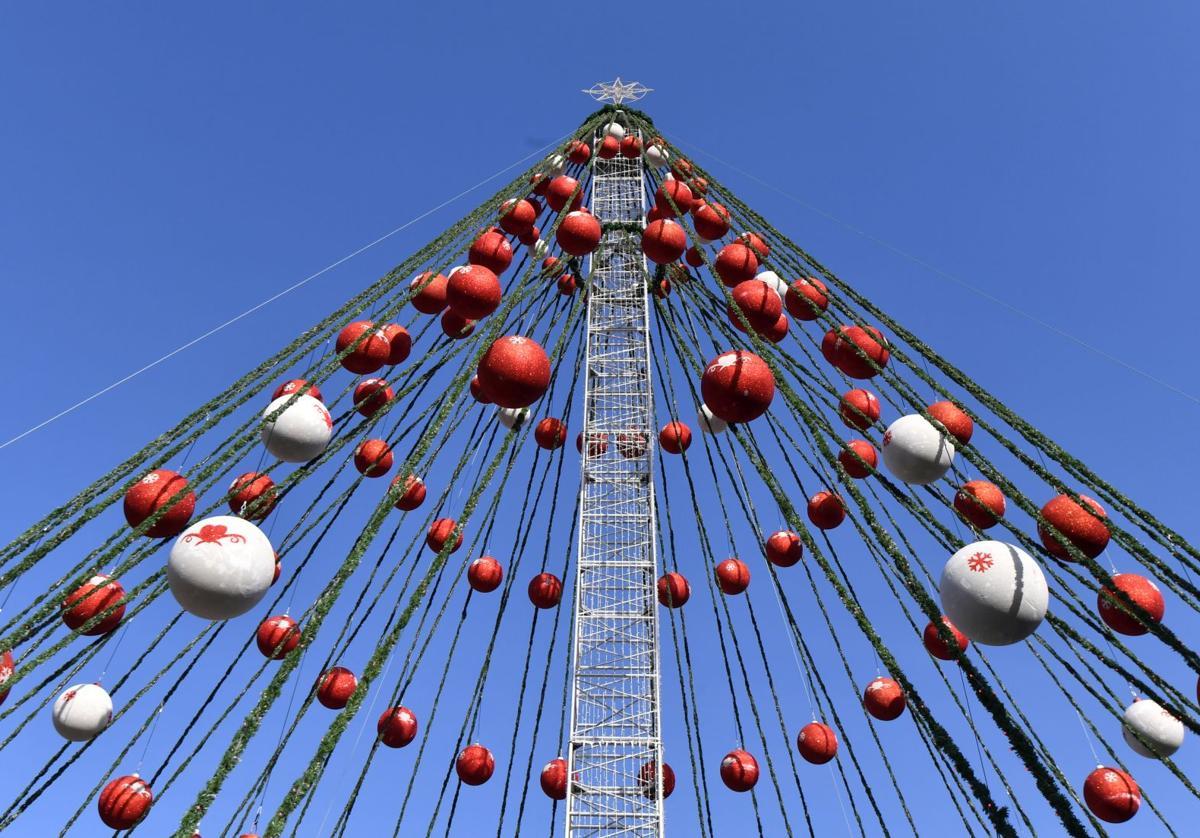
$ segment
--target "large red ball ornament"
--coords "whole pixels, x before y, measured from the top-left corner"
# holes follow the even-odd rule
[[[812,764],[821,765],[829,762],[836,755],[838,748],[838,742],[836,734],[832,728],[825,724],[814,721],[802,727],[797,736],[797,747],[802,757]]]
[[[766,362],[756,355],[744,350],[735,350],[721,354],[707,365],[701,381],[701,393],[704,402],[718,418],[731,423],[748,422],[762,415],[770,406],[775,390],[774,376]]]
[[[502,297],[502,289],[497,276],[493,271],[479,264],[456,267],[449,275],[447,293],[447,301],[451,310],[465,318],[477,320],[488,316],[499,307]]]
[[[508,408],[519,408],[529,406],[543,395],[549,386],[551,371],[549,359],[544,350],[536,341],[524,336],[511,335],[498,338],[480,359],[477,369],[477,374],[484,392],[496,405]]]
[[[108,634],[118,627],[126,611],[126,605],[120,601],[125,598],[125,590],[119,582],[104,574],[96,574],[66,597],[62,605],[62,617],[66,625],[73,630],[77,630],[91,620],[100,616],[110,609],[114,609],[89,628],[81,632],[84,636],[100,636]]]
[[[731,288],[735,287],[742,283],[753,279],[757,273],[758,262],[752,251],[743,244],[735,242],[727,245],[720,250],[714,263],[714,269],[724,285]]]
[[[608,438],[606,434],[597,432],[593,432],[588,435],[588,457],[599,457],[606,453],[608,449]],[[576,446],[578,453],[583,453],[584,434],[581,432],[577,435],[576,442]]]
[[[488,593],[497,589],[503,580],[503,567],[498,560],[490,556],[482,556],[477,558],[469,565],[467,574],[469,586],[474,590],[481,593]]]
[[[847,426],[860,431],[869,429],[880,417],[881,411],[879,400],[872,392],[862,389],[854,389],[845,393],[841,398],[839,406],[839,414],[842,420]]]
[[[537,608],[546,609],[552,608],[558,605],[561,599],[563,588],[562,582],[553,574],[544,572],[533,577],[528,586],[528,595],[530,600]]]
[[[602,159],[611,159],[617,156],[621,142],[616,138],[612,136],[606,136],[602,141],[597,151],[597,156]]]
[[[440,325],[444,334],[451,339],[462,339],[468,337],[474,330],[477,321],[463,316],[457,312],[447,309],[441,316]]]
[[[1139,786],[1129,774],[1118,768],[1101,766],[1092,771],[1085,780],[1083,788],[1084,799],[1089,809],[1097,818],[1110,823],[1122,823],[1129,820],[1137,813],[1141,803],[1141,795]]]
[[[540,786],[544,793],[552,800],[565,800],[567,793],[567,761],[562,758],[557,758],[546,763],[540,774]]]
[[[457,527],[457,522],[450,518],[442,518],[434,521],[427,532],[426,543],[429,549],[435,553],[441,553]],[[460,529],[449,552],[455,552],[460,548],[463,542],[463,533]]]
[[[807,505],[807,514],[810,522],[820,529],[825,530],[834,529],[844,521],[846,516],[846,505],[841,497],[829,491],[820,491],[812,496]]]
[[[650,761],[643,764],[639,772],[639,779],[643,796],[653,799],[657,793],[657,767],[655,761]],[[676,776],[670,765],[664,762],[662,766],[662,796],[664,800],[670,797],[676,785]]]
[[[413,279],[410,284],[410,290],[413,294],[412,304],[416,310],[422,313],[431,315],[441,313],[447,306],[446,298],[448,279],[443,275],[426,271]]]
[[[260,652],[269,659],[281,660],[298,647],[301,637],[301,631],[294,619],[286,615],[277,615],[268,618],[261,623],[256,632],[256,643]]]
[[[564,175],[554,178],[549,184],[546,194],[546,201],[555,212],[562,211],[570,202],[572,210],[578,210],[582,205],[582,191],[579,187],[579,181],[569,176]]]
[[[126,830],[131,828],[144,818],[153,803],[152,789],[136,774],[119,777],[109,782],[100,793],[98,800],[98,809],[101,820],[108,827],[115,830]]]
[[[869,442],[859,439],[854,439],[846,443],[844,448],[838,455],[839,462],[850,477],[856,479],[863,479],[873,474],[878,464],[878,454],[876,450]]]
[[[195,509],[196,499],[194,493],[188,490],[188,481],[177,472],[167,469],[156,469],[143,477],[125,493],[123,505],[124,514],[129,526],[135,528],[145,521],[155,512],[170,504],[169,509],[150,527],[143,533],[146,537],[159,538],[177,536],[186,527]]]
[[[573,163],[578,164],[587,163],[590,158],[591,153],[590,144],[579,140],[574,140],[568,145],[567,152],[568,159]]]
[[[369,374],[378,370],[386,364],[391,351],[390,343],[381,329],[376,328],[373,322],[368,320],[354,321],[343,328],[336,338],[335,347],[337,353],[348,352],[341,360],[342,366],[348,371],[358,374]]]
[[[790,531],[782,530],[774,533],[768,537],[765,543],[766,558],[773,564],[780,567],[791,567],[798,563],[803,557],[803,543],[797,533]]]
[[[886,677],[877,677],[869,683],[865,690],[863,699],[865,708],[871,716],[882,721],[888,721],[896,719],[903,713],[906,706],[906,699],[900,684],[893,679]]]
[[[269,475],[251,472],[240,475],[230,485],[229,507],[233,513],[251,520],[260,520],[266,517],[273,508],[278,498],[274,482]]]
[[[945,661],[954,660],[956,655],[952,647],[943,640],[935,623],[929,622],[922,633],[922,642],[928,652],[935,658]],[[965,652],[969,645],[969,639],[944,615],[939,619],[952,636],[959,652]]]
[[[536,221],[537,215],[536,209],[528,200],[520,199],[510,199],[501,204],[499,225],[506,232],[513,235],[518,235],[530,229]]]
[[[737,329],[745,331],[742,321],[738,314],[739,309],[753,330],[760,332],[770,329],[780,318],[782,311],[782,302],[778,294],[768,284],[752,279],[737,283],[731,293],[733,303],[726,308],[731,322]]]
[[[757,259],[761,262],[767,259],[770,253],[770,247],[761,236],[753,232],[745,232],[737,235],[737,241],[747,246],[753,252]]]
[[[1102,521],[1108,516],[1098,502],[1084,495],[1079,495],[1090,508],[1090,512],[1068,495],[1059,495],[1047,503],[1040,511],[1047,522],[1060,531],[1063,537],[1090,559],[1100,555],[1106,547],[1110,537],[1109,529]],[[1038,529],[1039,536],[1046,550],[1053,556],[1065,561],[1076,561],[1048,529],[1039,524]]]
[[[635,159],[641,155],[642,151],[642,141],[637,137],[632,135],[624,138],[620,144],[620,152],[622,156],[631,159]]]
[[[648,440],[642,432],[623,432],[616,435],[616,449],[621,458],[634,459],[644,455],[648,446]]]
[[[401,484],[402,488],[394,503],[395,508],[402,511],[411,511],[421,506],[426,497],[427,491],[426,485],[422,479],[410,474],[405,476],[397,475],[392,482],[392,487]]]
[[[483,232],[472,244],[468,253],[468,263],[486,268],[496,275],[503,273],[511,264],[513,257],[512,247],[507,238],[499,231],[493,229]]]
[[[746,792],[751,790],[757,783],[759,776],[759,767],[755,758],[747,752],[741,749],[735,749],[727,754],[722,760],[720,767],[720,775],[723,782],[728,788],[736,792]]]
[[[693,220],[693,225],[696,235],[705,240],[712,241],[722,238],[729,231],[729,211],[720,203],[699,201],[695,203],[692,210]]]
[[[670,572],[661,576],[657,582],[657,596],[660,604],[671,609],[683,606],[690,597],[690,586],[684,575],[674,572]]]
[[[964,445],[968,443],[973,433],[973,422],[969,415],[956,405],[949,401],[942,401],[929,405],[927,410],[931,417],[943,426],[948,433],[953,436],[958,444]]]
[[[715,571],[715,578],[722,592],[728,595],[736,595],[746,591],[750,581],[750,572],[748,566],[738,558],[729,558],[717,564]]]
[[[665,218],[672,218],[689,213],[694,203],[694,199],[690,188],[680,180],[668,180],[661,183],[655,195],[655,205]]]
[[[682,226],[674,221],[665,218],[652,221],[644,230],[642,238],[642,249],[647,258],[658,264],[667,264],[677,261],[682,255],[687,246],[686,234]]]
[[[382,744],[391,748],[401,748],[407,746],[415,739],[418,729],[418,723],[415,715],[409,708],[402,706],[394,706],[384,711],[377,720],[377,733]]]
[[[378,378],[367,378],[358,383],[355,388],[352,399],[355,408],[361,415],[370,418],[396,398],[394,391],[386,380]]]
[[[873,327],[841,326],[836,331],[837,336],[833,349],[835,365],[849,377],[859,379],[870,379],[889,363],[890,355],[886,341],[879,330]]]
[[[676,419],[664,425],[659,434],[659,442],[662,449],[668,453],[677,455],[688,449],[692,440],[692,432],[686,424]]]
[[[549,180],[546,174],[542,172],[536,172],[530,176],[530,181],[531,191],[536,195],[540,195],[544,196],[548,188]]]
[[[1120,573],[1112,576],[1109,583],[1098,595],[1098,612],[1103,621],[1116,632],[1129,636],[1139,636],[1147,633],[1148,629],[1140,620],[1127,610],[1115,591],[1122,591],[1138,606],[1147,613],[1149,620],[1155,623],[1162,622],[1165,610],[1165,602],[1160,590],[1151,580],[1139,575],[1130,573]]]
[[[956,493],[953,503],[954,508],[961,517],[979,529],[984,530],[993,526],[1003,518],[1006,508],[1006,500],[1000,489],[988,481],[977,480],[964,483]]]
[[[344,708],[356,690],[358,683],[357,676],[350,670],[341,666],[336,666],[323,673],[319,681],[317,689],[317,699],[325,707],[329,709],[340,709]]]
[[[602,234],[602,228],[599,219],[587,212],[579,210],[569,213],[562,221],[556,232],[556,239],[560,248],[565,252],[575,256],[583,256],[593,252],[599,244]]]
[[[391,449],[387,442],[381,439],[369,439],[358,445],[355,450],[353,458],[355,467],[362,475],[372,478],[384,476],[393,465],[394,457]]]
[[[798,319],[804,321],[816,320],[828,307],[828,295],[827,288],[822,281],[814,277],[803,277],[790,284],[784,298],[784,302],[788,312]]]
[[[463,749],[457,757],[455,765],[457,775],[464,784],[475,786],[481,785],[490,779],[495,769],[495,760],[490,750],[479,744],[472,744]]]
[[[567,432],[565,424],[558,418],[548,417],[541,420],[534,429],[534,436],[537,445],[546,450],[556,450],[565,443]]]
[[[309,384],[307,380],[303,379],[291,379],[283,383],[277,387],[272,396],[272,400],[277,399],[283,396],[289,396],[295,393],[302,391],[304,395],[308,395],[320,401],[323,400],[321,392],[317,386]]]

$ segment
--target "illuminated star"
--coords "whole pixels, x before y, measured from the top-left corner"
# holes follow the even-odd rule
[[[605,83],[598,83],[592,87],[581,91],[588,94],[598,101],[603,102],[610,102],[618,105],[627,101],[637,101],[653,90],[637,82],[625,83],[618,76],[613,82]]]

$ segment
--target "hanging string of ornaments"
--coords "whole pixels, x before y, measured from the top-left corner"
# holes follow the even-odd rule
[[[1032,829],[1032,790],[1068,834],[1133,819],[1159,788],[1200,797],[1175,757],[1200,727],[1200,659],[1170,622],[1200,608],[1197,549],[1043,436],[798,247],[661,136],[645,113],[611,104],[592,114],[568,140],[436,239],[144,449],[30,527],[0,553],[0,582],[10,600],[0,632],[1,747],[28,747],[23,731],[43,723],[69,744],[9,763],[14,778],[0,828],[18,825],[69,769],[105,827],[192,836],[219,811],[248,836],[299,829],[318,790],[335,784],[345,806],[332,834],[344,834],[376,749],[419,751],[395,825],[398,832],[419,777],[446,832],[475,787],[504,780],[500,818],[526,816],[529,789],[539,790],[552,823],[573,782],[564,731],[573,554],[553,564],[571,512],[532,494],[571,492],[579,459],[657,457],[664,502],[663,567],[655,588],[683,712],[662,722],[683,753],[641,766],[636,793],[666,799],[683,786],[696,801],[697,833],[715,835],[710,795],[740,792],[755,815],[774,798],[785,823],[812,822],[814,766],[832,764],[828,780],[859,822],[885,819],[880,802],[888,783],[912,823],[905,787],[928,780],[893,768],[882,730],[911,722],[962,823],[1016,835],[1015,816]],[[630,229],[640,239],[654,323],[658,433],[587,434],[572,415],[593,264],[605,258],[603,223],[589,207],[596,160],[641,159],[652,206]],[[512,746],[481,710],[504,687],[490,672],[491,653],[505,618],[532,624],[525,673],[539,699],[534,716],[508,715]],[[1052,704],[1069,714],[1090,696],[1101,714],[1089,723],[1112,760],[1086,769],[1087,730],[1075,753],[1050,752],[1036,718]],[[331,756],[359,711],[376,711],[375,739],[352,791],[325,776]],[[470,651],[487,649],[479,674],[455,740],[438,706],[448,670]],[[1044,708],[1017,703],[992,662],[1046,678]],[[713,713],[724,687],[698,694],[689,666],[721,660],[730,704]],[[764,671],[795,665],[801,695],[751,678],[756,646]],[[778,604],[783,661],[762,642],[763,598]],[[223,677],[204,652],[220,633],[242,641]],[[248,751],[274,707],[282,729],[273,751]],[[422,666],[432,641],[453,635],[443,674]],[[496,611],[491,638],[463,626],[486,602]],[[330,715],[317,743],[301,742],[312,706]],[[912,625],[911,637],[875,629],[884,609]],[[367,503],[347,545],[326,534]],[[442,678],[433,702],[410,688],[417,676]],[[199,708],[179,707],[188,683],[213,695]],[[523,725],[532,731],[523,780],[516,744]],[[556,655],[534,656],[538,614],[543,628]],[[175,782],[195,769],[212,774],[188,791]],[[183,612],[193,640],[166,639]],[[1134,778],[1152,762],[1162,766],[1144,790]],[[1148,665],[1151,644],[1180,665]],[[125,675],[108,682],[103,662],[109,654]],[[562,667],[563,700],[553,693],[550,670]],[[668,502],[687,486],[695,511]],[[838,555],[857,536],[862,561]],[[499,536],[524,522],[509,553]],[[887,601],[858,596],[884,581]],[[252,644],[255,673],[236,669]],[[841,662],[818,667],[815,646]],[[116,734],[131,737],[116,751],[103,747]],[[1124,707],[1112,687],[1137,690]],[[169,663],[150,654],[181,647]]]

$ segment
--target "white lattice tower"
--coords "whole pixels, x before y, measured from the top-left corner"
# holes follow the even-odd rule
[[[662,836],[663,827],[655,536],[653,399],[651,390],[646,266],[640,243],[646,201],[641,158],[594,159],[591,209],[602,222],[623,222],[634,229],[608,227],[590,265],[583,457],[574,621],[573,702],[568,768],[567,836]]]

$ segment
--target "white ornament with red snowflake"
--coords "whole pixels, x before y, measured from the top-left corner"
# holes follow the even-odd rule
[[[65,739],[72,742],[82,742],[90,740],[105,730],[111,722],[113,713],[113,704],[111,698],[105,689],[98,684],[78,684],[70,687],[59,696],[52,707],[52,722],[57,733]]]
[[[275,553],[266,535],[253,523],[234,516],[216,516],[196,522],[177,538],[168,557],[166,573],[171,592],[182,608],[192,614],[210,620],[224,620],[244,614],[255,607],[265,594],[275,575]]]
[[[271,421],[264,421],[260,431],[265,446],[272,455],[286,462],[301,463],[311,460],[323,453],[333,434],[333,424],[328,408],[310,395],[284,396],[272,401],[263,414],[264,419],[294,398],[290,405]]]
[[[941,478],[952,467],[955,450],[949,439],[920,414],[911,414],[899,418],[888,427],[882,439],[882,455],[885,466],[897,479],[909,484],[924,485],[932,483]]]
[[[1042,570],[1035,560],[1015,545],[994,541],[981,541],[966,545],[950,558],[943,569],[939,587],[943,613],[972,641],[984,645],[1012,645],[1032,635],[1046,616],[1049,599],[1047,584]]]
[[[1182,746],[1185,733],[1184,725],[1179,719],[1172,715],[1156,702],[1149,699],[1137,699],[1124,712],[1122,732],[1126,742],[1135,752],[1142,756],[1156,759],[1171,756]]]

